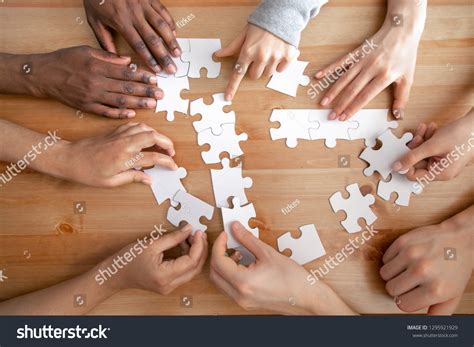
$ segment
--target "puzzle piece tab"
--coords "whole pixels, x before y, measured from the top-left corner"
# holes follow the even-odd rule
[[[190,52],[183,52],[181,59],[185,62],[189,62],[190,66],[188,74],[189,78],[200,78],[200,72],[201,68],[206,68],[207,72],[207,78],[216,78],[219,76],[221,68],[221,63],[213,60],[213,55],[217,50],[221,49],[221,43],[220,39],[197,39],[193,38],[189,39],[190,45]]]
[[[416,194],[418,195],[422,193],[423,189],[417,182],[410,181],[406,176],[392,171],[391,176],[391,180],[387,182],[387,181],[380,180],[378,185],[377,194],[382,198],[388,202],[393,192],[397,193],[397,198],[395,202],[397,205],[404,206],[409,206],[410,198],[412,193]]]
[[[241,204],[247,204],[248,200],[245,193],[245,188],[250,188],[253,184],[252,179],[248,177],[242,178],[242,166],[241,162],[237,167],[230,167],[230,161],[227,157],[222,160],[222,169],[219,170],[211,169],[212,184],[216,203],[216,207],[220,208],[223,207],[230,208],[228,200],[231,197],[235,197],[239,199]]]
[[[225,124],[235,123],[235,113],[232,111],[227,113],[222,110],[226,106],[231,105],[230,100],[229,102],[224,100],[224,93],[213,94],[213,103],[210,105],[205,104],[203,99],[199,99],[190,103],[190,115],[193,116],[199,114],[202,116],[201,120],[193,122],[193,125],[197,133],[198,133],[207,129],[212,129],[212,133],[217,136],[222,134],[222,125]]]
[[[350,233],[360,232],[362,229],[358,223],[358,219],[364,218],[368,226],[373,224],[377,218],[370,206],[375,203],[375,197],[370,194],[363,196],[360,191],[358,184],[354,183],[346,187],[347,192],[351,195],[347,199],[343,198],[341,192],[337,192],[332,195],[329,200],[331,206],[334,212],[336,213],[341,210],[345,211],[346,215],[346,219],[341,222],[341,225]]]
[[[198,133],[198,144],[201,146],[205,144],[210,144],[210,150],[200,154],[206,164],[220,163],[220,154],[223,152],[228,152],[231,159],[241,156],[244,153],[240,147],[240,141],[246,141],[248,138],[246,132],[236,136],[235,129],[235,124],[223,124],[222,127],[223,130],[221,135],[217,136],[212,133],[212,129],[208,129]]]
[[[364,171],[364,176],[371,176],[376,171],[380,173],[382,177],[386,180],[391,172],[393,163],[399,159],[410,150],[407,146],[407,143],[411,141],[414,136],[410,133],[405,133],[401,138],[397,138],[390,129],[382,134],[378,139],[382,142],[382,147],[377,150],[370,148],[366,148],[359,157],[370,164]]]
[[[317,231],[315,225],[311,224],[300,227],[301,237],[295,240],[291,235],[291,231],[284,234],[277,239],[278,249],[281,253],[286,249],[290,249],[292,253],[290,258],[298,263],[298,264],[303,265],[312,261],[326,254],[325,250],[320,239]]]
[[[176,193],[181,190],[186,192],[186,190],[180,181],[187,175],[186,169],[182,167],[176,170],[174,170],[156,165],[153,168],[143,171],[147,174],[152,177],[152,184],[151,188],[158,203],[159,204],[163,203],[165,200],[170,199],[171,206],[177,206],[178,202],[174,201],[173,199]]]
[[[267,83],[267,88],[281,92],[290,96],[296,97],[297,91],[299,85],[307,86],[310,82],[309,76],[304,75],[304,71],[309,63],[303,61],[295,60],[289,65],[285,71],[281,72],[275,72],[272,76],[268,84]]]
[[[179,112],[184,114],[188,113],[189,100],[181,98],[181,94],[182,90],[189,90],[189,81],[187,77],[183,77],[179,78],[171,76],[167,77],[163,77],[157,76],[157,83],[158,87],[162,89],[164,93],[163,99],[157,101],[155,113],[162,111],[166,111],[167,113],[166,119],[169,121],[173,121],[175,118],[174,112]]]
[[[311,122],[309,119],[310,110],[304,110],[276,109],[272,111],[270,119],[271,122],[280,122],[280,128],[271,128],[270,131],[271,140],[286,139],[286,145],[290,148],[296,148],[298,139],[310,140],[310,129],[316,128],[320,125],[316,122]]]
[[[180,189],[172,199],[180,204],[180,208],[178,209],[170,207],[167,214],[168,221],[178,228],[180,222],[185,221],[193,227],[193,235],[197,230],[206,231],[207,227],[200,222],[200,218],[204,216],[209,220],[211,220],[214,212],[214,207],[184,191]]]
[[[324,139],[326,147],[331,148],[336,147],[337,141],[338,139],[345,140],[350,140],[349,131],[351,129],[357,129],[358,123],[350,120],[344,122],[337,120],[328,120],[328,117],[331,111],[332,110],[311,110],[309,116],[309,122],[317,122],[319,126],[310,130],[310,139],[315,140]]]
[[[227,245],[229,249],[240,247],[244,247],[234,238],[231,228],[232,222],[239,222],[250,232],[256,237],[259,238],[259,232],[258,228],[250,228],[248,224],[249,220],[256,217],[256,213],[253,204],[249,204],[245,206],[241,206],[240,200],[237,198],[233,198],[232,202],[233,204],[233,208],[222,208],[222,215],[224,226],[224,230],[227,235]]]

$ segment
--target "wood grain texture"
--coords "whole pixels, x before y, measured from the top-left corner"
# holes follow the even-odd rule
[[[136,238],[148,234],[155,224],[166,223],[167,205],[157,206],[149,188],[137,184],[111,190],[91,188],[58,180],[28,170],[0,189],[0,269],[6,269],[9,280],[0,284],[0,300],[45,287],[83,272]],[[254,185],[247,195],[255,203],[258,219],[266,225],[261,239],[275,247],[277,236],[308,223],[316,224],[328,255],[333,255],[348,242],[349,236],[340,226],[341,215],[332,213],[327,197],[354,181],[375,190],[377,180],[363,176],[362,169],[367,165],[357,158],[363,147],[362,141],[340,142],[334,150],[327,150],[321,141],[303,142],[295,149],[288,149],[282,141],[272,142],[269,137],[269,117],[272,108],[314,108],[316,101],[307,97],[305,87],[300,88],[297,99],[287,98],[265,88],[265,81],[244,81],[232,107],[237,115],[237,129],[248,133],[249,141],[243,143],[245,174],[253,178]],[[429,2],[428,19],[419,52],[416,75],[406,116],[396,133],[414,129],[419,122],[434,121],[442,125],[466,113],[473,104],[473,6],[470,0],[438,0]],[[386,292],[378,273],[382,253],[397,236],[416,227],[436,223],[468,207],[474,201],[473,164],[452,182],[431,184],[421,196],[413,198],[410,208],[397,209],[390,203],[377,198],[374,211],[380,216],[375,225],[380,233],[325,278],[354,309],[364,313],[400,313]],[[0,51],[15,53],[45,52],[65,47],[87,44],[98,47],[86,22],[81,0],[6,1],[0,7]],[[332,0],[304,32],[301,45],[301,59],[311,62],[306,73],[312,74],[341,55],[351,50],[377,30],[384,18],[385,0]],[[138,290],[123,291],[96,307],[91,314],[245,314],[243,310],[217,290],[208,279],[209,272],[208,265],[198,278],[166,297]],[[87,115],[79,119],[74,110],[55,101],[13,96],[0,96],[0,116],[40,132],[57,129],[62,138],[75,140],[110,131],[123,122]],[[166,2],[176,20],[193,13],[196,18],[179,32],[182,37],[220,37],[224,45],[229,43],[241,29],[258,0],[179,0]],[[138,111],[137,120],[149,124],[174,140],[178,152],[177,161],[190,172],[184,183],[191,193],[212,204],[213,200],[209,168],[202,162],[191,120],[181,116],[172,124],[150,111]],[[232,59],[224,60],[222,76],[215,80],[191,80],[191,90],[182,94],[192,100],[223,91],[232,66]],[[457,313],[474,313],[474,281],[472,277]],[[368,108],[389,108],[392,91],[386,90],[369,104]],[[211,241],[223,228],[217,213],[209,225]],[[73,201],[86,201],[87,213],[83,215],[74,214]],[[351,168],[338,168],[337,157],[351,154]],[[180,295],[193,295],[193,309],[180,307]],[[280,210],[297,198],[301,204],[286,216]],[[120,39],[120,52],[131,54],[130,48]],[[322,259],[307,265],[308,270],[322,265]],[[24,256],[25,251],[32,253],[30,259]],[[7,166],[1,163],[0,172]]]

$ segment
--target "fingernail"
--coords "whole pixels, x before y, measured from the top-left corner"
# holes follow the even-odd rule
[[[344,113],[343,112],[339,118],[340,121],[345,121],[347,119],[347,115]]]
[[[136,116],[136,112],[135,111],[131,111],[127,113],[127,117],[130,118],[134,117]]]
[[[323,106],[326,106],[328,104],[329,100],[329,99],[328,97],[324,97],[321,102],[322,107]]]
[[[336,112],[334,111],[333,111],[329,114],[328,119],[331,120],[335,120],[337,116]]]
[[[323,71],[318,71],[315,76],[316,78],[320,78],[323,77]]]
[[[157,78],[155,76],[151,76],[149,80],[150,84],[157,84]]]
[[[232,95],[230,94],[226,94],[225,97],[226,102],[227,101],[231,101],[232,99]]]
[[[158,99],[162,99],[164,95],[162,91],[161,90],[159,91],[155,91],[154,94],[155,98]]]
[[[169,72],[171,73],[169,74],[175,74],[176,72],[177,71],[175,66],[174,65],[170,65],[167,67]]]
[[[152,99],[148,101],[147,104],[149,108],[156,108],[157,102],[157,100]]]
[[[401,162],[398,161],[394,163],[392,167],[393,170],[398,172],[402,167],[402,166]]]
[[[243,257],[241,253],[238,251],[236,251],[235,254],[237,258],[237,261],[241,261]]]
[[[175,48],[173,51],[173,53],[175,57],[179,57],[181,54],[181,50],[179,48]]]
[[[392,112],[393,116],[397,119],[403,119],[404,115],[404,111],[400,109],[394,109]]]

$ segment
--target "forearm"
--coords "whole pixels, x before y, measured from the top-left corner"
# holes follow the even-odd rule
[[[248,22],[261,28],[271,33],[280,38],[284,41],[296,47],[298,46],[301,33],[308,23],[310,18],[318,14],[321,7],[328,2],[326,0],[263,0],[262,2],[249,18]]]
[[[474,205],[471,205],[470,207],[450,218],[446,220],[441,223],[441,227],[445,229],[446,231],[458,233],[460,238],[468,240],[467,242],[470,242],[472,265],[474,271],[474,244],[473,240],[474,234]]]
[[[306,292],[304,305],[308,313],[312,315],[357,315],[358,313],[348,306],[334,290],[325,283],[317,281],[313,286],[312,284]]]
[[[387,9],[387,15],[385,21],[387,24],[395,27],[399,27],[406,31],[417,35],[421,38],[424,28],[426,20],[427,4],[427,0],[420,1],[408,0],[388,0]]]
[[[101,285],[95,280],[100,264],[86,273],[74,278],[45,289],[20,296],[0,303],[0,315],[81,315],[86,313],[105,300],[119,291],[119,287],[115,285],[113,277]]]
[[[54,128],[47,134],[41,134],[7,121],[0,119],[0,161],[12,163],[6,168],[14,175],[18,174],[28,166],[37,171],[52,175],[56,177],[63,178],[64,167],[67,165],[68,159],[64,152],[65,148],[70,142],[60,139]]]
[[[14,54],[0,53],[0,76],[3,76],[0,80],[0,94],[20,94],[38,96],[43,96],[43,94],[38,87],[38,77],[36,73],[36,67],[41,55],[37,54],[29,55],[18,55]]]

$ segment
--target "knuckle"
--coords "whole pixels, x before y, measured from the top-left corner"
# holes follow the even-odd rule
[[[157,27],[159,31],[162,31],[168,29],[168,27],[169,27],[167,22],[166,21],[162,19],[158,19],[157,23]]]
[[[148,36],[146,40],[147,44],[151,47],[154,47],[162,45],[162,39],[158,36],[153,34],[153,35]]]
[[[415,265],[414,272],[417,276],[422,277],[426,277],[430,272],[431,266],[431,262],[427,260],[421,260]]]
[[[145,42],[144,42],[140,40],[141,41],[138,41],[133,44],[133,48],[138,51],[145,52],[143,51],[147,51],[147,48]]]
[[[390,281],[386,283],[385,287],[388,294],[393,297],[395,296],[395,289],[393,285],[392,281]]]
[[[124,93],[129,94],[133,94],[135,90],[133,89],[135,89],[133,85],[134,84],[128,83],[127,83],[123,85],[123,89]]]
[[[125,96],[121,95],[121,96],[116,97],[116,102],[119,107],[124,107],[127,103],[127,98]]]
[[[428,289],[428,293],[436,298],[440,298],[444,296],[445,292],[445,288],[441,281],[435,281],[434,282],[430,284]]]
[[[413,246],[408,246],[403,252],[405,257],[409,260],[414,260],[418,258],[419,256],[419,251],[417,247]]]

